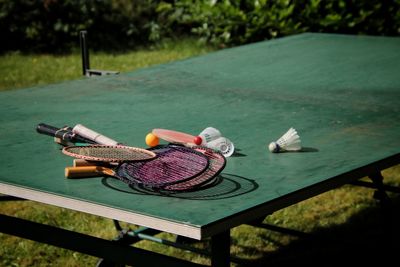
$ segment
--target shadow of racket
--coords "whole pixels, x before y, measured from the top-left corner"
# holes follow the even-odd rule
[[[221,174],[216,176],[210,183],[191,191],[179,192],[157,192],[144,189],[138,186],[128,186],[124,183],[118,180],[108,177],[104,177],[102,180],[102,184],[114,190],[130,194],[149,195],[167,197],[171,197],[194,200],[214,200],[231,198],[252,192],[258,189],[259,185],[253,180],[238,175],[221,173]]]

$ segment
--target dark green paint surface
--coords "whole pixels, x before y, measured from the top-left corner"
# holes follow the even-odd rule
[[[315,34],[305,34],[228,49],[202,56],[120,75],[78,80],[48,86],[10,91],[0,93],[1,108],[0,129],[0,181],[4,183],[56,194],[189,225],[202,227],[246,211],[253,207],[264,204],[358,168],[398,154],[400,150],[400,38],[367,37]],[[36,133],[35,128],[40,121],[57,126],[83,124],[121,142],[134,146],[145,147],[144,136],[154,128],[166,128],[196,134],[209,126],[217,128],[234,143],[240,154],[227,159],[227,165],[222,174],[222,183],[206,191],[167,197],[140,194],[116,180],[99,178],[70,180],[64,178],[64,166],[71,165],[72,159],[62,154],[52,138]],[[286,132],[291,127],[296,128],[308,152],[272,154],[267,149],[268,144]]]

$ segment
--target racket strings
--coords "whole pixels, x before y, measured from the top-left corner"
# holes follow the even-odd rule
[[[126,182],[128,180],[130,184],[141,184],[148,186],[159,188],[184,181],[199,175],[206,170],[209,164],[209,159],[204,155],[192,149],[180,147],[176,147],[162,153],[158,154],[157,158],[146,162],[139,162],[124,164],[118,169],[118,176],[122,176]]]
[[[224,156],[220,153],[206,148],[201,148],[199,147],[195,150],[202,152],[207,156],[209,160],[209,164],[206,170],[198,176],[193,179],[188,180],[183,182],[172,185],[167,186],[162,189],[172,191],[188,191],[193,190],[200,187],[208,184],[213,181],[213,177],[214,178],[222,171],[226,164],[226,160]]]

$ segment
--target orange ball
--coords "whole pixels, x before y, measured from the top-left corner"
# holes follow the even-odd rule
[[[159,138],[155,135],[151,133],[150,133],[146,135],[145,141],[148,146],[151,147],[157,146],[159,143]]]

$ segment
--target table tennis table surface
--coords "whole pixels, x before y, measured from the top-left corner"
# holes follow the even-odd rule
[[[202,239],[266,215],[277,210],[364,176],[373,170],[384,169],[400,162],[400,38],[308,33],[221,50],[200,56],[120,74],[93,78],[86,78],[44,86],[1,92],[0,143],[0,193],[7,194],[131,223],[196,239]],[[172,129],[196,135],[209,126],[214,127],[233,142],[236,148],[235,154],[227,159],[227,164],[220,176],[220,183],[208,189],[165,196],[146,194],[134,190],[116,179],[104,177],[73,180],[64,178],[64,167],[72,165],[72,159],[62,154],[59,147],[50,137],[36,133],[35,126],[42,122],[58,126],[82,124],[130,146],[145,147],[145,136],[154,128]],[[299,132],[304,148],[302,152],[286,153],[269,153],[268,144],[283,135],[292,126]]]

